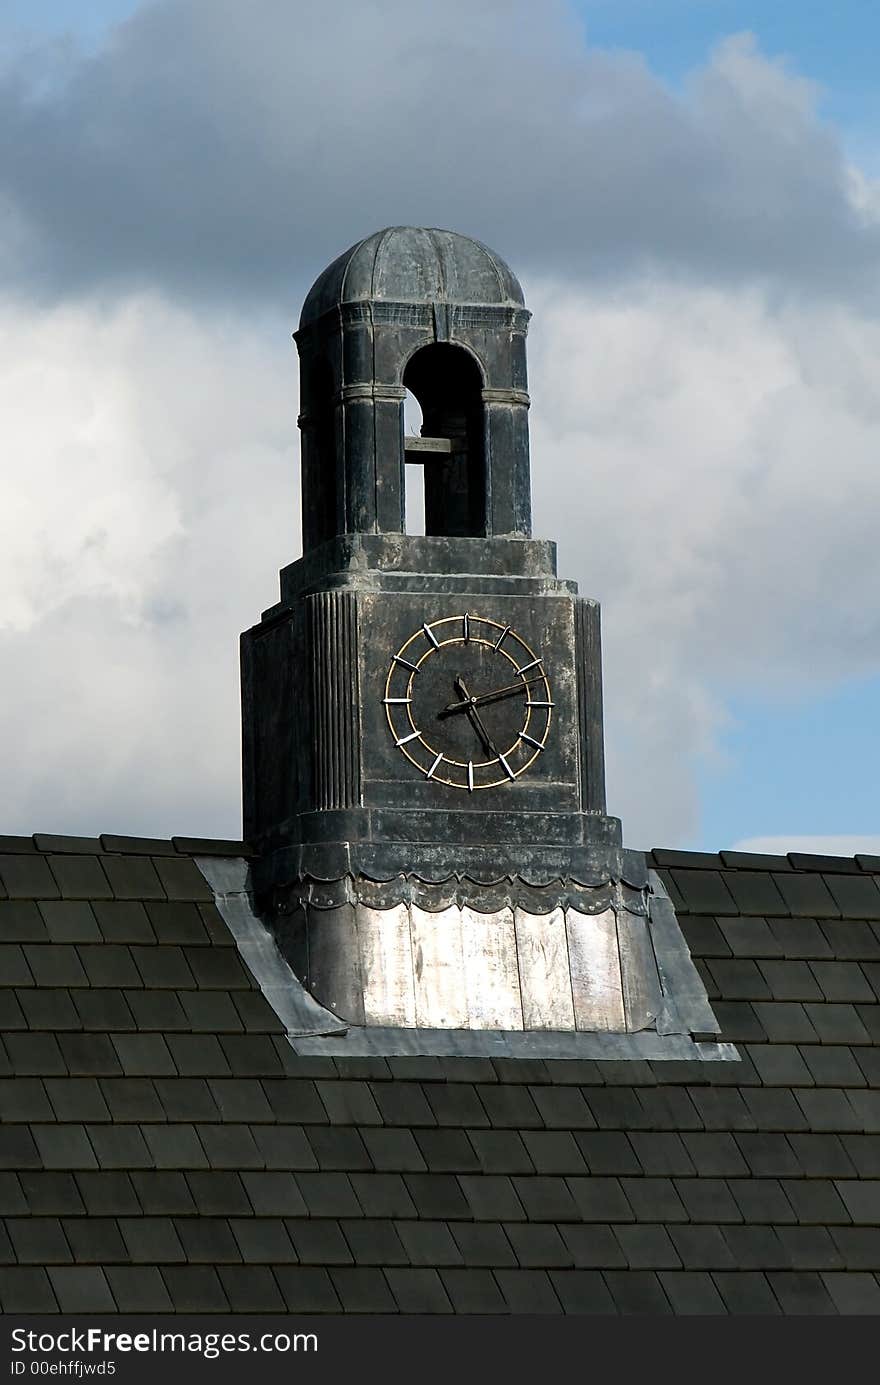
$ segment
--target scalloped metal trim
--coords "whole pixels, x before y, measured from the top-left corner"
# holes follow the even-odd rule
[[[280,914],[291,913],[305,905],[318,910],[336,909],[345,904],[362,904],[375,909],[391,909],[400,904],[412,904],[429,912],[439,912],[452,906],[467,907],[479,913],[492,914],[503,908],[518,908],[535,915],[546,914],[557,908],[571,908],[583,914],[597,914],[611,908],[645,916],[649,908],[649,891],[630,886],[622,881],[593,884],[573,879],[555,879],[538,884],[518,876],[482,881],[463,875],[452,876],[443,881],[426,880],[418,874],[399,874],[387,880],[376,880],[364,874],[354,875],[347,874],[329,882],[307,875],[280,893],[275,905]]]

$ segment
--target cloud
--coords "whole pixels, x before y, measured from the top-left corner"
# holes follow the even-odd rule
[[[560,568],[603,604],[610,808],[622,815],[630,842],[681,840],[699,829],[694,770],[698,760],[717,757],[726,720],[725,696],[746,693],[803,697],[880,668],[880,612],[869,594],[880,588],[880,549],[876,541],[880,478],[874,463],[880,393],[880,323],[825,302],[782,308],[756,289],[747,294],[650,280],[613,290],[574,290],[566,283],[531,284],[532,466],[537,531],[560,539]]]
[[[675,844],[699,828],[696,764],[718,755],[726,722],[725,695],[743,689],[807,694],[880,664],[880,622],[875,603],[853,596],[880,588],[880,554],[874,538],[880,478],[873,464],[880,383],[880,326],[829,304],[783,312],[763,295],[640,280],[623,289],[576,289],[559,280],[534,279],[526,285],[535,314],[531,338],[532,448],[536,533],[560,540],[560,572],[603,603],[610,810],[623,816],[628,842]],[[234,835],[239,831],[238,633],[277,599],[277,570],[299,553],[295,353],[281,319],[195,312],[143,295],[112,307],[6,308],[0,331],[0,387],[9,400],[7,443],[16,460],[15,515],[4,517],[0,659],[8,716],[0,766],[10,830],[129,830]]]
[[[141,317],[136,304],[129,304],[103,322],[100,312],[93,317],[94,331],[86,332],[81,314],[56,310],[40,316],[9,308],[3,318],[0,348],[4,406],[4,453],[18,473],[0,513],[0,629],[22,630],[72,598],[102,594],[134,602],[160,550],[182,529],[178,503],[158,456],[138,422],[140,381],[132,355],[133,340],[140,341]]]
[[[812,836],[784,835],[748,838],[736,843],[732,850],[775,855],[784,855],[790,852],[847,857],[852,857],[858,854],[880,855],[880,835],[852,835]]]
[[[465,0],[385,0],[380,9],[352,0],[322,6],[287,0],[152,0],[112,31],[104,47],[88,55],[55,43],[10,58],[0,79],[0,204],[6,208],[0,263],[17,290],[56,297],[103,287],[160,289],[193,298],[281,301],[347,244],[385,224],[445,224],[486,239],[519,266],[595,282],[651,266],[669,274],[737,282],[756,275],[816,295],[876,298],[880,237],[871,184],[853,179],[835,132],[817,120],[815,88],[760,51],[749,34],[727,38],[681,92],[670,90],[637,55],[589,48],[573,8],[563,1],[489,0],[477,7]]]
[[[109,309],[73,306],[38,313],[7,305],[0,315],[0,392],[4,399],[4,454],[15,461],[16,482],[2,516],[0,652],[5,714],[0,759],[4,819],[0,831],[60,830],[233,835],[239,834],[238,633],[277,599],[277,570],[298,552],[295,353],[284,325],[271,318],[246,326],[214,314],[208,323],[157,299],[138,298]]]
[[[719,755],[731,692],[805,693],[878,668],[879,476],[875,462],[880,393],[876,185],[848,165],[834,133],[818,121],[814,88],[739,36],[722,44],[681,93],[672,92],[635,56],[587,49],[568,5],[491,0],[479,7],[390,0],[378,10],[346,0],[324,7],[260,0],[259,17],[226,0],[154,0],[89,56],[46,46],[8,59],[0,77],[0,283],[0,366],[5,454],[15,467],[0,520],[0,667],[8,716],[0,763],[9,830],[129,831],[233,835],[239,830],[237,635],[277,598],[276,570],[298,554],[296,357],[289,338],[307,282],[345,244],[389,221],[436,222],[484,237],[522,270],[533,318],[530,352],[536,533],[560,539],[560,571],[603,603],[610,804],[633,843],[676,844],[699,827],[695,766]]]

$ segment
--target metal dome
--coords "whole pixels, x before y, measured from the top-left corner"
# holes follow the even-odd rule
[[[308,293],[301,313],[300,327],[315,321],[339,304],[368,300],[420,303],[441,301],[460,304],[524,306],[524,297],[518,280],[504,260],[482,243],[455,232],[433,228],[393,227],[380,230],[351,247],[322,272]]]

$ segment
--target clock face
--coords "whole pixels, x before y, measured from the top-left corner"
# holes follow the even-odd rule
[[[554,703],[541,654],[509,625],[468,612],[422,624],[393,656],[386,679],[383,702],[395,746],[429,780],[471,792],[513,782],[532,765],[547,743]]]

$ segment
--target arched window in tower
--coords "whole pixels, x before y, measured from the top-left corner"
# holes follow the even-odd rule
[[[417,444],[421,440],[423,420],[422,409],[411,390],[407,390],[403,408],[404,454],[405,458],[404,487],[405,531],[407,535],[416,536],[425,535],[425,507],[423,454],[417,451]]]
[[[326,359],[320,358],[313,365],[310,373],[303,434],[303,515],[304,547],[310,548],[331,538],[337,533],[337,462],[335,404],[335,387],[332,369]]]
[[[422,411],[421,438],[405,440],[406,478],[415,464],[424,468],[425,534],[480,537],[487,533],[487,507],[482,373],[473,356],[463,348],[447,343],[435,343],[418,350],[407,363],[402,384],[414,395]]]

